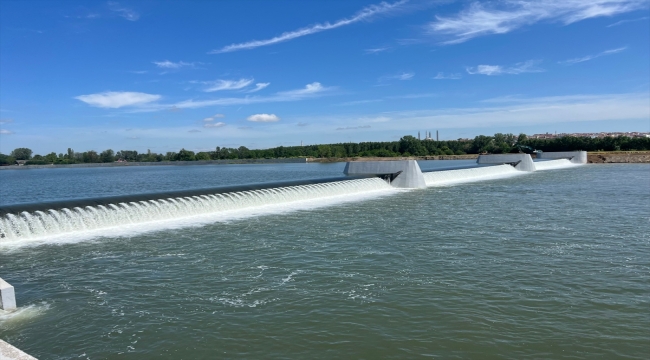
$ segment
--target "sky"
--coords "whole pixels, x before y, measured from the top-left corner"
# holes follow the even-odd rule
[[[18,147],[28,147],[39,153],[109,149],[166,152],[183,148],[196,151],[213,150],[216,146],[258,148],[365,141],[394,141],[403,136],[439,132],[441,141],[500,133],[592,132],[609,131],[650,131],[650,0],[619,0],[383,1],[110,1],[0,0],[0,151],[5,154]]]

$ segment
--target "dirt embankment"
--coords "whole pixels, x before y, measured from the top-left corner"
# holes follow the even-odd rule
[[[600,153],[588,153],[587,159],[588,163],[650,163],[650,152],[604,152]]]

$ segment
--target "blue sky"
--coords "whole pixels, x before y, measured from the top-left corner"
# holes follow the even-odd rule
[[[210,150],[217,146],[260,148],[320,143],[398,140],[403,135],[439,130],[441,139],[454,139],[498,132],[518,133],[616,131],[650,131],[650,2],[641,0],[461,1],[230,1],[0,1],[0,152],[7,153],[17,147],[30,147],[38,153],[113,149],[134,149],[140,151]]]

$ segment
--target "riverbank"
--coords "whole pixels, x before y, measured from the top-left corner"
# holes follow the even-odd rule
[[[650,163],[650,152],[644,151],[638,152],[598,152],[588,153],[587,160],[588,163]]]
[[[0,166],[0,170],[6,170],[17,169],[21,170],[34,169],[57,168],[76,168],[109,167],[150,166],[174,166],[207,165],[248,164],[303,163],[329,163],[359,161],[384,161],[407,160],[470,160],[478,158],[479,154],[467,154],[463,155],[412,156],[408,157],[356,157],[334,158],[291,158],[269,159],[243,159],[221,160],[183,161],[139,162],[88,163],[74,164],[30,165],[18,166],[20,165],[4,166]],[[587,163],[650,163],[650,151],[640,151],[626,152],[620,151],[618,152],[588,152]]]

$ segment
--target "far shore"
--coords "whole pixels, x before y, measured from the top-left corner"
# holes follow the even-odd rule
[[[248,164],[271,164],[294,163],[329,163],[359,161],[423,160],[470,160],[478,158],[479,154],[467,154],[465,155],[447,155],[425,156],[397,157],[357,157],[335,158],[290,158],[268,159],[244,159],[222,160],[182,161],[140,162],[87,163],[71,164],[29,165],[20,165],[0,166],[0,170],[15,170],[66,168],[118,167],[149,166],[176,166],[209,165]],[[613,151],[611,152],[589,152],[587,162],[596,164],[601,163],[650,163],[650,151]]]

